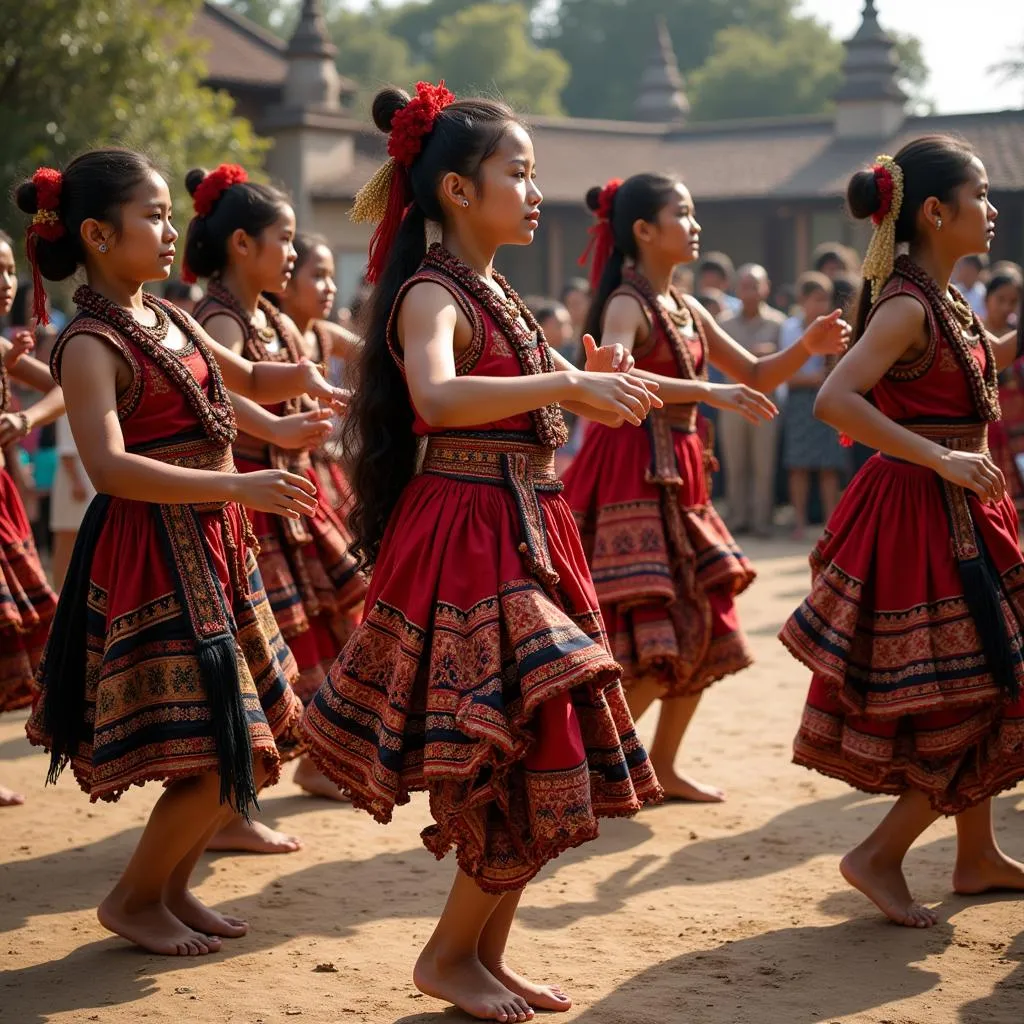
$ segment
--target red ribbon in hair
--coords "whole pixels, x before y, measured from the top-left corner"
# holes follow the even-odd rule
[[[622,183],[622,179],[612,179],[606,183],[601,190],[595,215],[596,221],[589,230],[590,239],[584,252],[578,260],[578,266],[584,266],[591,260],[591,267],[589,277],[592,289],[597,289],[605,267],[615,247],[614,234],[611,222],[612,210],[615,197]]]
[[[60,171],[46,166],[36,170],[32,178],[35,187],[37,210],[26,232],[26,253],[32,269],[33,279],[33,315],[37,323],[46,324],[50,322],[47,310],[47,297],[36,255],[36,243],[38,238],[55,242],[67,232],[59,214],[63,177]]]
[[[193,198],[193,209],[197,217],[205,217],[209,215],[224,192],[234,184],[244,183],[248,181],[248,174],[242,166],[235,164],[222,164],[205,176],[196,188]],[[188,265],[187,260],[182,261],[181,278],[183,282],[190,284],[197,282],[197,276]]]
[[[879,197],[879,208],[872,216],[872,221],[876,226],[880,225],[891,210],[894,191],[894,184],[892,175],[889,169],[881,165],[875,164],[872,169]]]
[[[438,115],[457,98],[446,87],[443,78],[436,86],[428,82],[417,82],[416,94],[405,107],[394,114],[388,139],[387,150],[392,162],[386,209],[372,236],[369,247],[366,278],[369,283],[376,283],[382,274],[387,258],[406,212],[413,199],[409,171],[422,149],[425,141],[434,127]]]

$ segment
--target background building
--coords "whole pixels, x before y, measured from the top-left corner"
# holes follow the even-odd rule
[[[755,261],[765,265],[775,281],[790,281],[807,266],[809,253],[819,241],[838,240],[863,249],[867,228],[845,217],[841,197],[850,174],[880,152],[893,153],[912,137],[937,132],[962,134],[978,149],[990,175],[993,199],[1002,214],[992,257],[1024,261],[1024,110],[918,117],[906,114],[892,41],[879,25],[873,0],[866,0],[861,27],[847,43],[844,77],[831,115],[688,124],[685,88],[665,25],[652,26],[652,54],[637,89],[635,122],[536,117],[532,121],[541,185],[545,195],[544,214],[535,244],[527,249],[502,251],[501,264],[524,294],[553,294],[577,271],[576,258],[585,247],[590,219],[582,200],[588,187],[645,170],[678,172],[693,192],[707,247],[728,252],[736,262]],[[352,197],[384,158],[384,141],[363,112],[351,109],[354,84],[338,73],[319,0],[305,0],[293,37],[286,43],[220,6],[207,2],[194,23],[194,32],[209,41],[209,84],[228,91],[259,132],[274,140],[267,171],[294,194],[300,225],[324,233],[336,251],[342,299],[354,292],[362,270],[370,230],[347,220]]]

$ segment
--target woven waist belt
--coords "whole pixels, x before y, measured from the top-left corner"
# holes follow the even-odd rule
[[[519,549],[530,572],[547,588],[555,587],[560,582],[548,549],[544,519],[538,498],[538,492],[558,493],[563,486],[555,471],[553,450],[533,443],[483,437],[479,435],[433,435],[428,440],[421,473],[467,482],[502,486],[508,489],[515,500],[520,522],[521,541]]]
[[[127,447],[129,452],[141,455],[162,463],[186,468],[217,472],[232,473],[236,471],[231,447],[205,438],[163,439],[156,443]],[[199,512],[217,511],[225,508],[228,502],[193,503],[190,507]]]
[[[987,454],[989,450],[988,441],[988,424],[971,422],[967,423],[930,423],[907,422],[900,424],[906,429],[917,435],[937,443],[950,450]]]
[[[666,404],[663,408],[651,411],[650,416],[666,422],[673,431],[688,433],[693,433],[697,431],[698,404]]]

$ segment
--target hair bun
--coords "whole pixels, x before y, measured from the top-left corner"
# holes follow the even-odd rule
[[[381,132],[390,133],[395,115],[410,103],[410,95],[397,87],[386,87],[376,94],[372,106],[372,115],[374,123]]]
[[[849,183],[847,190],[847,202],[851,215],[857,219],[864,220],[869,218],[878,212],[881,202],[881,198],[877,185],[873,169],[865,169],[855,173]]]
[[[587,191],[585,198],[585,202],[588,209],[594,213],[599,211],[601,195],[603,191],[603,186],[594,186]]]
[[[208,173],[205,169],[196,167],[188,171],[185,178],[185,183],[187,190],[191,196],[194,196],[199,186],[206,177]]]
[[[26,180],[17,187],[15,195],[15,201],[18,208],[24,213],[30,215],[35,215],[38,211],[38,202],[36,184],[31,180]]]

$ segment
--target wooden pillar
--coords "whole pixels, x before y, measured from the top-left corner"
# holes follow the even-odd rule
[[[796,265],[793,269],[794,278],[809,268],[811,256],[811,216],[808,210],[799,208],[794,211],[793,221],[795,261]]]

